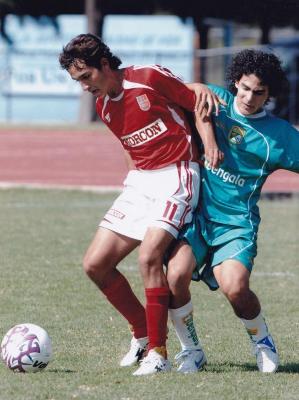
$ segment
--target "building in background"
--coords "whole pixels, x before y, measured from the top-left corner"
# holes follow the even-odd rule
[[[86,32],[86,17],[82,15],[64,15],[53,18],[42,17],[38,20],[28,16],[22,18],[9,14],[6,21],[6,31],[12,41],[12,45],[0,41],[0,121],[11,122],[53,122],[62,123],[77,122],[79,115],[81,88],[73,83],[68,75],[59,68],[58,55],[64,45],[77,34]],[[103,28],[103,39],[122,60],[124,66],[135,64],[160,64],[169,68],[184,80],[189,82],[193,80],[194,41],[194,27],[190,21],[184,23],[176,16],[106,16]]]
[[[38,17],[6,15],[6,32],[11,41],[7,41],[0,37],[0,122],[55,123],[77,123],[87,111],[82,107],[82,91],[59,66],[58,55],[63,45],[77,34],[87,32],[88,21],[85,15],[73,14],[54,17]],[[205,82],[224,84],[226,67],[234,53],[244,47],[258,47],[259,33],[257,28],[217,19],[206,19],[206,23],[210,26],[208,38],[208,49],[198,49],[198,33],[191,18],[184,19],[171,15],[105,15],[102,31],[103,39],[122,60],[124,66],[135,64],[159,64],[167,68],[187,82],[200,79]],[[299,123],[299,49],[298,38],[290,39],[294,32],[283,31],[286,35],[281,35],[281,30],[273,31],[272,44],[262,48],[272,50],[282,58],[291,84],[289,92],[282,95],[275,104],[270,104],[272,111],[293,123]],[[283,40],[278,40],[276,36],[285,36]],[[92,103],[89,107],[95,109]]]

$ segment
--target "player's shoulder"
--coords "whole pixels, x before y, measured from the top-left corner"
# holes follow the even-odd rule
[[[272,114],[271,113],[267,113],[267,119],[266,121],[268,126],[275,128],[275,130],[284,131],[296,132],[299,133],[299,131],[288,121]]]
[[[269,113],[267,113],[266,117],[261,119],[258,128],[269,140],[274,140],[274,144],[277,143],[287,142],[289,139],[294,137],[295,134],[299,140],[299,132],[291,123],[284,119],[278,117]]]
[[[149,64],[147,65],[133,65],[129,67],[126,68],[126,76],[129,77],[147,77],[147,78],[151,77],[156,78],[160,76],[161,78],[166,77],[171,77],[179,79],[181,79],[176,76],[167,68],[157,64]]]
[[[233,95],[230,91],[223,87],[215,84],[209,83],[207,85],[215,94],[221,98],[228,104],[232,101],[234,96]]]

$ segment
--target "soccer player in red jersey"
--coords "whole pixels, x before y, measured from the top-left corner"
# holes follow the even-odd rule
[[[83,34],[74,38],[64,47],[59,59],[62,68],[66,69],[72,78],[81,84],[82,88],[97,97],[96,108],[98,115],[120,141],[133,167],[129,172],[124,182],[124,189],[104,217],[95,236],[86,253],[84,260],[84,269],[89,277],[105,295],[110,303],[123,315],[132,327],[133,336],[130,350],[121,361],[122,366],[137,364],[148,344],[148,353],[134,375],[144,375],[170,370],[170,364],[167,359],[166,344],[168,308],[170,294],[166,277],[163,270],[163,256],[171,242],[177,237],[179,229],[186,223],[191,221],[191,214],[197,204],[199,184],[198,150],[183,109],[193,112],[196,106],[196,96],[185,84],[168,70],[158,66],[133,66],[126,68],[119,68],[121,62],[99,38],[90,34]],[[117,269],[118,263],[139,245],[139,265],[144,284],[146,303],[145,309],[134,294],[127,280]],[[222,155],[218,148],[213,135],[202,136],[206,156],[212,165],[216,165]],[[199,109],[208,104],[210,109],[218,105],[218,98],[203,85],[202,90],[202,100]]]

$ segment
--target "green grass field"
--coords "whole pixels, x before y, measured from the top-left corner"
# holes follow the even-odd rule
[[[0,368],[1,389],[0,400],[43,399],[54,400],[83,399],[113,399],[117,400],[164,399],[295,400],[299,399],[299,371],[298,240],[299,198],[279,202],[261,201],[262,221],[259,238],[259,251],[252,279],[252,287],[259,295],[270,328],[280,352],[281,366],[277,374],[263,375],[257,372],[247,336],[239,321],[235,318],[227,302],[219,292],[211,292],[201,283],[192,283],[192,293],[195,310],[195,319],[208,359],[207,369],[200,373],[183,376],[175,372],[146,377],[132,377],[133,368],[124,369],[118,368],[118,362],[127,349],[130,337],[126,323],[111,307],[84,274],[81,265],[83,255],[97,227],[98,222],[111,202],[113,195],[74,191],[14,190],[0,190],[1,260],[1,314],[0,337],[4,335],[9,328],[18,323],[29,322],[40,325],[46,329],[52,338],[55,358],[41,374],[14,374],[1,363]],[[140,298],[143,299],[143,290],[136,263],[136,254],[132,254],[120,266]],[[170,327],[168,346],[171,361],[179,348],[174,332]]]

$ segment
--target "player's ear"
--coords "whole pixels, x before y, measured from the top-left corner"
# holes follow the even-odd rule
[[[101,70],[109,68],[110,66],[108,59],[104,57],[102,57],[100,61]]]
[[[237,90],[239,87],[239,81],[235,81],[235,82],[234,84]]]

